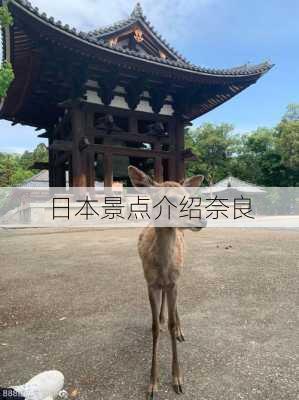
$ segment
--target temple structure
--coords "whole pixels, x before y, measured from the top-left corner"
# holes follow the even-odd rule
[[[34,168],[49,169],[50,185],[65,187],[67,170],[71,186],[94,186],[95,181],[104,180],[105,186],[112,186],[113,179],[126,181],[127,177],[127,167],[129,163],[154,173],[156,180],[168,179],[181,180],[184,176],[185,162],[195,156],[184,145],[184,129],[193,120],[220,105],[253,84],[271,68],[271,64],[247,65],[229,69],[208,69],[193,65],[168,44],[155,30],[143,13],[139,3],[127,19],[107,27],[88,32],[80,32],[42,13],[25,0],[11,0],[8,5],[14,19],[14,25],[3,32],[4,56],[13,64],[15,79],[1,107],[1,118],[17,123],[32,126],[45,131],[38,136],[49,139],[49,163],[41,163]]]

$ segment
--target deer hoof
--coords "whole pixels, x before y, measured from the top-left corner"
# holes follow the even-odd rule
[[[179,336],[178,334],[176,338],[177,340],[177,341],[181,343],[186,341],[185,340],[185,339],[183,335],[181,333]]]
[[[181,329],[179,328],[177,331],[176,338],[178,342],[181,342],[179,343],[185,342],[185,338],[183,333]]]
[[[159,400],[158,394],[158,390],[156,385],[151,384],[149,387],[147,395],[147,400]]]
[[[179,394],[184,394],[184,389],[182,379],[178,378],[174,378],[173,383],[173,388],[176,394],[181,395]]]

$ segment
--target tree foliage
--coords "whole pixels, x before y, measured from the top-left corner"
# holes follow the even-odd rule
[[[14,79],[14,73],[12,67],[10,63],[6,61],[4,61],[0,67],[0,99],[4,98],[6,95],[10,85]]]
[[[190,175],[200,173],[204,174],[210,185],[220,179],[225,175],[229,173],[229,164],[228,160],[231,158],[236,140],[232,134],[233,128],[231,125],[223,124],[217,126],[209,123],[203,125],[195,130],[188,130],[186,137],[186,147],[190,147],[198,157],[199,161],[190,163],[188,167],[188,174]]]
[[[13,19],[11,13],[10,14],[7,4],[8,4],[8,0],[7,2],[3,1],[3,5],[0,8],[0,25],[4,28],[13,25]]]
[[[10,186],[14,186],[21,183],[25,180],[30,178],[39,171],[32,169],[32,165],[36,162],[48,162],[48,152],[47,148],[45,144],[39,144],[33,152],[26,151],[21,155],[16,154],[12,154],[0,153],[0,187]]]
[[[198,157],[198,161],[188,163],[187,168],[188,175],[197,174],[204,174],[206,178],[206,183],[210,185],[230,175],[259,185],[270,186],[299,186],[299,105],[294,104],[289,106],[281,122],[275,128],[260,128],[245,135],[234,135],[232,125],[223,124],[217,125],[205,124],[198,128],[187,131],[186,139],[186,148],[191,148]]]
[[[5,59],[0,67],[0,100],[4,98],[6,96],[8,89],[14,78],[14,74],[13,69],[11,63],[6,60]],[[4,29],[12,25],[13,23],[13,19],[9,11],[8,6],[7,7],[8,2],[3,2],[3,4],[0,8],[0,25],[2,29]]]

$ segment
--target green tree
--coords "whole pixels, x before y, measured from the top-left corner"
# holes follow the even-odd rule
[[[297,104],[297,108],[292,107],[292,112],[290,115],[290,107],[288,107],[288,110],[281,122],[276,129],[277,144],[277,148],[281,157],[282,165],[285,171],[285,177],[284,186],[299,186],[299,107]]]
[[[277,130],[277,143],[284,165],[289,168],[299,169],[299,120],[296,121],[294,120],[289,121],[285,120],[278,125]]]
[[[48,162],[48,153],[47,148],[45,144],[39,144],[33,152],[26,151],[21,155],[0,153],[0,187],[11,186],[18,185],[38,172],[37,170],[33,170],[32,167],[35,162]]]
[[[17,167],[16,157],[13,155],[5,155],[1,157],[0,164],[0,186],[4,187],[5,186],[12,186],[14,178],[13,178],[16,171]]]
[[[204,174],[209,185],[210,185],[225,177],[229,173],[231,168],[230,164],[236,143],[236,139],[232,133],[233,129],[233,125],[225,124],[215,125],[207,123],[194,130],[189,130],[186,136],[186,148],[191,148],[198,158],[198,161],[189,163],[187,170],[188,174]]]
[[[3,60],[2,65],[0,67],[0,100],[4,98],[6,96],[8,89],[14,78],[14,74],[12,66],[7,60]],[[0,25],[2,29],[3,29],[7,28],[13,24],[13,20],[7,5],[9,3],[4,1],[2,6],[0,6]]]
[[[206,176],[210,185],[231,174],[246,181],[265,186],[299,186],[299,105],[292,104],[287,107],[287,111],[278,125],[273,128],[260,128],[245,135],[232,135],[232,126],[225,124],[217,125],[205,124],[198,128],[187,131],[186,136],[186,148],[191,148],[198,157],[198,161],[188,163],[187,174],[201,173]]]
[[[257,130],[240,138],[240,144],[238,148],[238,152],[232,163],[232,173],[241,179],[261,185],[272,186],[279,186],[279,182],[282,174],[281,157],[277,149],[276,143],[275,130],[267,128],[258,128]]]
[[[33,152],[32,156],[33,162],[48,162],[48,151],[47,146],[43,143],[39,143]]]

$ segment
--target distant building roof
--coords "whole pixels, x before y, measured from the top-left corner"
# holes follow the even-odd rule
[[[42,170],[37,174],[26,180],[17,186],[20,188],[34,188],[49,187],[49,174],[48,170]]]
[[[209,193],[211,192],[216,193],[223,192],[228,190],[241,191],[239,192],[250,193],[264,193],[265,191],[264,189],[256,185],[241,180],[237,178],[232,176],[228,176],[212,186],[203,190],[204,193]]]
[[[18,188],[25,188],[23,189],[30,188],[48,188],[49,186],[49,171],[47,170],[42,170],[37,174],[26,180],[22,183],[18,185]],[[101,182],[96,181],[94,185],[98,188],[102,188],[103,187],[103,183]],[[69,178],[68,171],[66,171],[66,187],[69,187]]]

